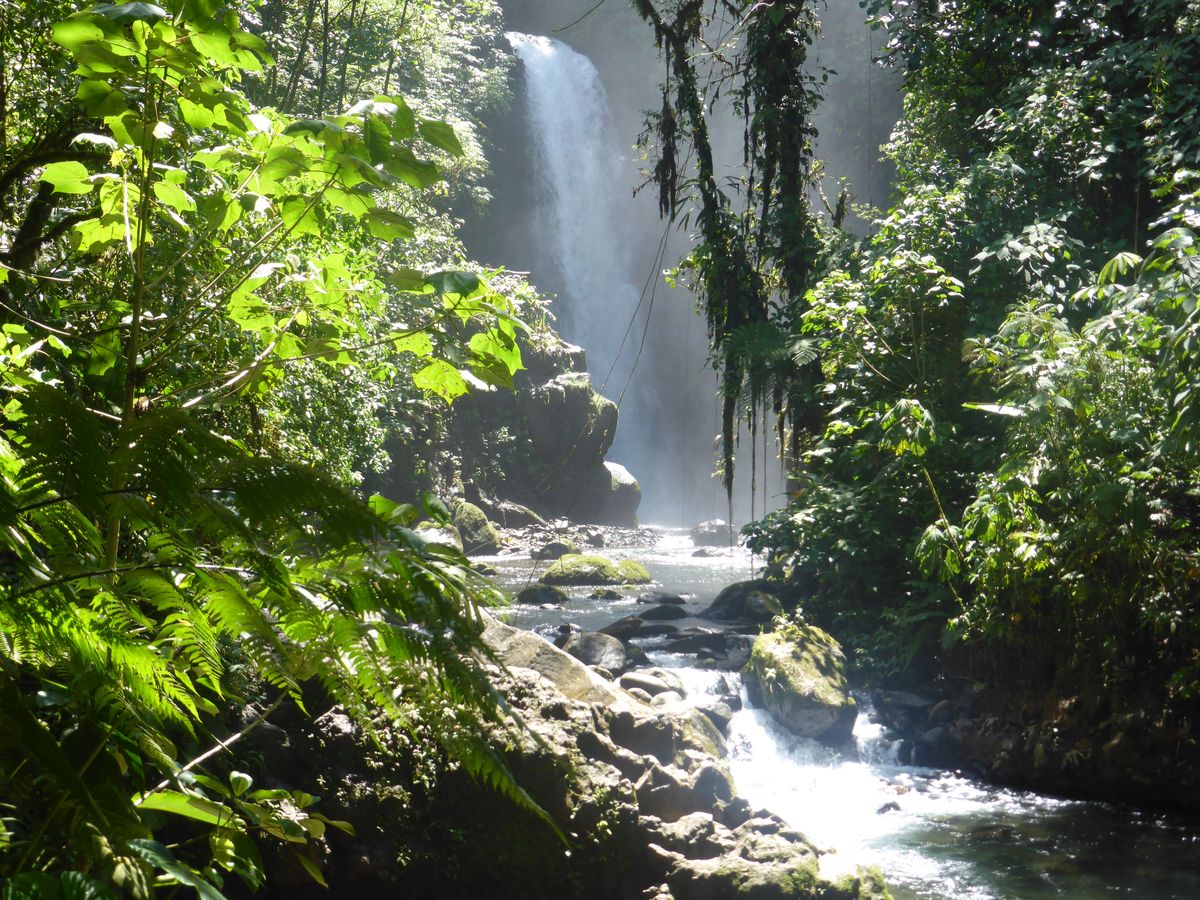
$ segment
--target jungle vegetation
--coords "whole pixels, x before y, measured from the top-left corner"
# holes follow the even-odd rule
[[[500,13],[494,0],[170,0],[91,5],[63,0],[0,3],[0,871],[6,897],[144,897],[185,888],[215,899],[227,880],[262,884],[261,841],[279,841],[314,880],[323,877],[303,848],[333,828],[305,786],[268,791],[228,764],[222,748],[285,704],[339,703],[369,731],[383,716],[525,803],[481,729],[507,727],[502,705],[477,665],[481,611],[502,598],[454,549],[423,539],[412,526],[448,515],[438,497],[443,411],[472,381],[511,386],[519,334],[545,314],[537,294],[519,278],[473,265],[456,237],[456,215],[485,201],[479,121],[506,101]],[[866,0],[885,58],[903,77],[904,113],[885,152],[898,173],[887,210],[854,210],[872,225],[864,238],[845,230],[846,202],[818,203],[812,123],[824,80],[809,62],[822,4],[633,0],[667,61],[662,107],[651,112],[644,146],[663,214],[687,220],[697,239],[674,275],[701,296],[723,384],[726,483],[732,480],[737,419],[777,415],[793,481],[788,506],[748,528],[750,541],[805,598],[799,614],[844,639],[861,671],[885,679],[964,675],[1026,691],[1142,692],[1163,716],[1194,716],[1200,699],[1200,487],[1200,128],[1200,5],[1194,0],[1086,0],[1082,2]],[[742,177],[717,179],[707,128],[723,102],[745,123]],[[368,495],[404,454],[403,497]]]
[[[801,588],[803,614],[851,644],[861,670],[878,677],[968,676],[1024,692],[1147,692],[1156,714],[1194,715],[1200,692],[1197,582],[1200,577],[1197,228],[1200,224],[1200,140],[1195,129],[1200,6],[1187,0],[1065,3],[875,0],[865,3],[883,58],[903,79],[904,111],[884,152],[898,173],[888,210],[856,210],[873,224],[865,239],[845,233],[842,204],[821,210],[807,116],[818,101],[824,74],[802,65],[819,29],[821,3],[747,5],[645,1],[635,5],[654,30],[670,67],[661,110],[649,117],[646,141],[665,216],[694,209],[695,250],[679,269],[703,298],[725,398],[725,460],[733,465],[735,422],[775,411],[784,429],[793,481],[787,506],[746,529],[753,547],[770,555],[772,572]],[[723,102],[745,121],[745,158],[739,179],[714,179],[705,115]]]

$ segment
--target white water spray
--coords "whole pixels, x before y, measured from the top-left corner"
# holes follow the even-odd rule
[[[598,389],[619,395],[631,373],[636,346],[621,345],[638,306],[639,292],[628,280],[631,264],[614,197],[614,189],[627,181],[604,90],[593,63],[561,42],[547,37],[510,33],[506,36],[524,66],[526,75],[525,101],[530,125],[538,195],[537,239],[549,252],[544,254],[567,292],[559,309],[565,338],[587,347],[590,371]]]

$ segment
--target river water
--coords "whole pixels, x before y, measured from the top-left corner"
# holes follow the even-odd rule
[[[730,764],[739,792],[753,804],[776,812],[826,853],[822,869],[836,871],[861,864],[880,866],[896,899],[1037,900],[1041,898],[1129,898],[1195,900],[1200,897],[1200,822],[1094,802],[1070,801],[995,787],[945,771],[899,765],[879,725],[872,722],[869,698],[862,698],[853,749],[840,753],[785,733],[764,711],[746,705],[735,714],[729,729]],[[741,548],[710,558],[692,557],[693,547],[685,531],[660,530],[653,548],[603,550],[613,559],[634,558],[645,564],[656,584],[615,600],[587,600],[588,588],[571,589],[571,602],[562,608],[515,607],[508,617],[516,625],[546,632],[565,622],[593,631],[638,610],[637,593],[651,589],[685,595],[689,613],[700,612],[726,584],[751,577],[755,560]],[[675,671],[684,682],[691,701],[741,687],[738,675],[694,668],[695,657],[660,653],[652,640],[642,644],[653,662]],[[499,569],[498,582],[516,590],[534,581],[547,564],[498,555],[485,560]],[[712,624],[689,618],[671,623],[681,627]]]

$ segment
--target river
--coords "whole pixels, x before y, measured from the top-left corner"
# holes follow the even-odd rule
[[[945,771],[900,765],[880,726],[872,721],[869,698],[863,697],[854,733],[855,747],[839,754],[811,741],[794,738],[776,726],[770,716],[746,703],[734,716],[729,729],[730,764],[740,795],[784,818],[827,854],[822,865],[834,871],[860,864],[880,866],[897,900],[944,898],[979,900],[1036,900],[1041,897],[1191,899],[1200,897],[1200,822],[1103,803],[1066,800],[992,786]],[[571,602],[562,608],[515,607],[508,616],[514,625],[547,632],[566,622],[593,631],[638,610],[637,594],[652,589],[685,595],[688,612],[698,613],[729,583],[751,577],[755,561],[744,549],[699,559],[685,531],[660,530],[654,547],[632,549],[606,548],[607,557],[636,559],[645,565],[656,583],[613,600],[587,599],[590,589],[570,589]],[[739,675],[695,668],[695,657],[661,653],[651,639],[641,643],[653,663],[674,670],[684,682],[693,703],[707,694],[741,689]],[[546,564],[504,555],[485,559],[499,570],[498,582],[516,590],[533,581]],[[712,624],[690,618],[671,623],[681,627]]]

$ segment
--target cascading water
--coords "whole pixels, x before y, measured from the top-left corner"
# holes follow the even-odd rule
[[[636,349],[626,337],[639,305],[640,292],[628,279],[632,266],[614,199],[614,188],[624,183],[627,160],[621,159],[603,86],[591,61],[561,42],[547,37],[510,33],[506,36],[525,69],[525,107],[529,121],[537,203],[536,236],[543,257],[564,289],[564,302],[556,308],[564,337],[587,348],[590,372],[598,389],[619,392],[629,378]]]
[[[988,785],[952,772],[899,764],[895,745],[873,718],[869,699],[862,697],[852,745],[835,750],[788,733],[764,710],[751,707],[742,690],[742,708],[733,714],[727,733],[730,767],[739,793],[754,806],[775,812],[822,850],[821,867],[828,876],[862,865],[879,866],[897,900],[1037,900],[1061,897],[1090,900],[1117,896],[1151,900],[1200,898],[1200,824],[1173,816],[1149,814],[1101,803],[1064,800]],[[695,558],[685,533],[665,533],[655,548],[620,551],[645,563],[661,590],[691,597],[686,607],[693,613],[709,603],[724,584],[749,576],[750,558],[743,550],[729,557]],[[632,594],[604,601],[584,599],[585,587],[563,607],[550,609],[521,606],[513,611],[515,624],[554,632],[566,621],[593,631],[642,609]],[[687,703],[698,706],[741,691],[740,674],[695,667],[696,657],[657,650],[653,639],[641,643],[652,663],[665,667],[684,685]],[[515,586],[526,584],[535,561],[494,557],[502,578]],[[713,623],[697,619],[676,620],[680,628]]]
[[[719,431],[715,375],[706,365],[705,328],[690,297],[667,294],[660,271],[681,248],[666,249],[674,227],[658,221],[653,203],[632,197],[632,186],[641,183],[637,165],[621,148],[632,144],[632,136],[618,137],[599,74],[591,61],[559,40],[511,32],[506,36],[522,66],[520,95],[525,120],[528,190],[513,198],[498,184],[497,220],[519,208],[531,221],[527,245],[508,258],[530,266],[534,283],[559,294],[554,309],[560,334],[586,349],[595,388],[621,404],[621,414],[611,458],[627,465],[643,484],[642,520],[688,524],[726,514],[718,483],[710,477],[713,466],[713,436]],[[764,495],[776,506],[783,491],[778,464],[767,466],[761,441],[754,447],[759,459],[757,512],[761,514]],[[745,496],[737,495],[737,520],[753,518]],[[740,475],[750,475],[748,436],[744,436]]]

